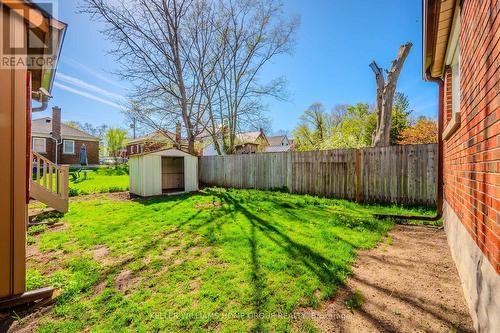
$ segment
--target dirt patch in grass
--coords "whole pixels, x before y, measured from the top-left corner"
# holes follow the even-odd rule
[[[212,202],[210,202],[200,203],[196,204],[195,207],[197,209],[204,209],[219,208],[225,205],[225,203],[216,201]]]
[[[58,270],[62,267],[65,256],[63,250],[56,250],[44,252],[40,252],[37,246],[30,246],[26,249],[28,249],[29,256],[27,256],[27,262],[29,267],[40,267],[40,271],[45,275],[49,275]]]
[[[388,234],[393,243],[384,242],[374,249],[360,252],[353,268],[353,274],[345,286],[340,289],[335,298],[317,309],[303,308],[298,311],[299,315],[311,320],[320,331],[327,332],[448,332],[451,328],[461,332],[474,332],[471,320],[463,294],[458,274],[450,254],[444,230],[409,226],[397,226]],[[361,298],[363,302],[352,302]]]
[[[130,193],[128,192],[116,192],[112,193],[108,193],[106,194],[108,199],[109,199],[112,201],[122,202],[125,201],[129,201],[131,200]]]
[[[201,281],[198,277],[197,279],[191,280],[189,283],[189,287],[191,292],[193,292],[198,291],[201,285]]]
[[[79,202],[95,200],[100,199],[108,199],[112,201],[118,202],[131,201],[130,193],[128,191],[126,192],[122,192],[102,193],[98,193],[78,196],[72,197],[70,198],[70,202]]]
[[[52,225],[48,225],[47,233],[48,232],[57,232],[65,230],[68,228],[67,224],[66,224],[62,222],[59,222]]]
[[[120,272],[115,278],[114,282],[117,289],[121,292],[126,292],[131,286],[135,284],[136,280],[132,271],[127,268]]]
[[[102,281],[98,284],[97,284],[93,290],[93,295],[94,297],[99,295],[102,291],[103,292],[106,287],[106,281]]]
[[[104,265],[108,265],[113,264],[117,262],[119,262],[120,258],[116,258],[111,256],[108,249],[105,245],[98,245],[92,249],[92,255],[94,260]]]

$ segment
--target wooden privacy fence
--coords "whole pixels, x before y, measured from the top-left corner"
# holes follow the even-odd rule
[[[414,145],[394,146],[378,148],[346,149],[300,152],[266,153],[247,155],[211,156],[200,157],[199,170],[201,183],[206,185],[239,188],[271,189],[286,188],[292,193],[307,194],[369,202],[435,205],[437,189],[437,143],[426,145]]]

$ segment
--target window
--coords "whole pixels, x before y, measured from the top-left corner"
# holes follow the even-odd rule
[[[447,52],[445,60],[445,63],[451,71],[451,81],[448,75],[446,79],[447,89],[447,101],[451,90],[451,118],[447,120],[447,124],[443,131],[442,136],[444,140],[448,139],[460,128],[461,124],[460,102],[461,98],[460,79],[460,6],[457,6],[455,9],[450,37],[447,48]],[[451,89],[447,86],[451,83]],[[446,111],[450,111],[448,107]]]
[[[130,147],[130,154],[134,154],[134,147],[136,146],[132,145]]]
[[[456,47],[454,55],[452,61],[451,65],[452,77],[452,113],[454,114],[460,111],[460,48],[459,43]]]
[[[41,153],[46,153],[46,139],[44,138],[39,138],[33,137],[32,148],[34,152]]]
[[[72,140],[64,140],[63,143],[63,154],[75,154],[75,142]]]
[[[449,43],[447,48],[448,52],[446,55],[446,64],[451,70],[451,83],[452,105],[452,114],[455,114],[460,111],[460,8],[458,7],[455,9]]]

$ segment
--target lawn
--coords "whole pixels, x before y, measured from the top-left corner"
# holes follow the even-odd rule
[[[117,167],[115,168],[101,168],[85,173],[81,173],[76,179],[70,175],[69,190],[69,195],[74,196],[98,193],[105,193],[112,192],[127,191],[129,187],[129,182],[128,169],[121,167]]]
[[[404,209],[360,205],[350,202],[283,193],[248,190],[207,189],[197,194],[139,200],[128,200],[122,196],[100,197],[94,200],[73,200],[68,213],[61,219],[66,225],[50,230],[40,229],[28,251],[36,254],[28,258],[28,285],[30,289],[50,285],[62,288],[54,309],[37,320],[41,332],[77,332],[87,330],[95,332],[128,331],[157,332],[203,331],[234,332],[255,331],[315,331],[307,318],[290,318],[298,307],[316,307],[335,294],[336,290],[349,275],[357,250],[371,248],[384,238],[393,223],[372,218],[373,212],[410,213]]]

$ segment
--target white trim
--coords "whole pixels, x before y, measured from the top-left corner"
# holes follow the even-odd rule
[[[458,128],[460,128],[461,120],[461,112],[459,111],[454,113],[453,113],[451,118],[449,122],[443,131],[442,135],[444,140],[448,139],[455,133]]]
[[[43,153],[43,154],[47,153],[47,151],[46,138],[42,137],[37,137],[33,136],[32,139],[32,150],[35,152],[39,153]],[[35,140],[43,140],[43,151],[39,151],[35,150]]]
[[[455,7],[455,11],[454,13],[452,26],[448,43],[447,48],[445,59],[445,64],[450,65],[455,54],[458,43],[459,45],[460,27],[461,24],[460,19],[460,6],[457,4]]]
[[[73,140],[63,140],[63,154],[68,155],[74,155],[75,153],[75,141]],[[72,151],[66,151],[66,142],[71,142],[72,144]]]

